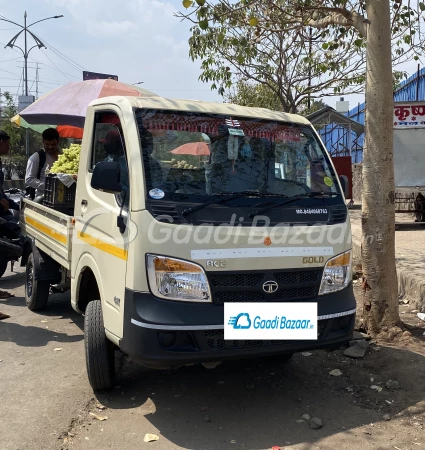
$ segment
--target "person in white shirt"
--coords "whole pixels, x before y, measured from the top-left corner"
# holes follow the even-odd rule
[[[59,154],[59,134],[57,130],[53,128],[48,128],[42,133],[43,145],[43,149],[36,152],[29,158],[27,165],[25,179],[25,185],[32,198],[36,196],[44,194],[45,184],[46,169],[51,167],[57,161]],[[45,161],[41,168],[40,166],[43,161]]]

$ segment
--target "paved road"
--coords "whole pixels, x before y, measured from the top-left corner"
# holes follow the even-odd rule
[[[213,370],[195,366],[163,372],[145,370],[123,358],[115,389],[107,393],[99,394],[95,400],[86,378],[81,317],[71,310],[68,295],[53,295],[44,314],[34,314],[24,307],[23,291],[24,273],[20,271],[0,279],[0,289],[14,290],[16,298],[0,302],[0,311],[10,314],[11,318],[0,322],[0,376],[1,384],[0,419],[0,450],[39,450],[160,449],[165,450],[270,449],[274,444],[291,450],[334,449],[364,450],[396,448],[407,450],[424,448],[424,421],[425,401],[422,381],[425,377],[425,364],[421,355],[411,351],[383,347],[378,351],[370,351],[364,360],[350,360],[339,352],[330,353],[320,351],[307,355],[295,355],[292,361],[249,361],[224,364]],[[316,431],[299,419],[305,412],[322,420],[324,427]],[[384,388],[389,379],[399,381],[401,389],[395,392]],[[144,443],[145,433],[158,434],[159,442]],[[343,374],[339,377],[331,377],[328,372],[338,367]],[[105,421],[97,421],[89,412],[108,417]],[[381,392],[369,389],[372,383],[384,387]],[[107,407],[103,410],[95,409],[96,401]],[[392,421],[382,421],[384,413],[390,414]]]
[[[22,268],[14,268],[19,272],[12,274],[8,271],[0,280],[0,289],[12,291],[17,297],[6,300],[0,300],[0,311],[9,314],[11,318],[0,322],[0,381],[1,390],[0,413],[0,450],[41,449],[54,449],[62,439],[57,439],[68,427],[72,420],[84,407],[93,395],[86,378],[82,326],[82,318],[71,309],[68,295],[52,295],[47,312],[40,314],[30,312],[25,305],[23,284],[25,275]],[[61,351],[54,350],[62,347]]]

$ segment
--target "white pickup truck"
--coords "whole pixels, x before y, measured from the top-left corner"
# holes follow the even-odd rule
[[[278,356],[285,358],[298,351],[339,346],[351,340],[356,308],[351,281],[351,234],[343,188],[324,146],[311,124],[302,117],[274,111],[225,104],[170,100],[161,98],[109,97],[92,102],[87,110],[73,211],[64,212],[29,200],[23,202],[21,223],[26,241],[22,265],[26,265],[26,302],[31,311],[46,307],[50,289],[70,290],[73,309],[85,315],[84,331],[88,378],[94,390],[112,387],[114,374],[114,350],[119,349],[146,367],[161,368],[245,357]],[[266,335],[277,321],[255,319],[242,325],[226,315],[226,306],[245,305],[238,317],[247,318],[254,308],[281,308],[292,305],[299,315],[313,306],[314,320],[287,320],[296,328],[302,328],[309,322],[314,338],[291,338],[289,329]],[[242,338],[226,336],[227,326],[232,323],[232,334],[239,333]]]

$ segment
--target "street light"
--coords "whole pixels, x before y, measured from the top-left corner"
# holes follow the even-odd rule
[[[18,26],[22,29],[6,44],[5,48],[9,47],[11,48],[15,47],[19,49],[23,54],[24,58],[25,76],[25,95],[28,96],[28,57],[31,50],[36,47],[41,48],[47,48],[43,42],[33,33],[27,29],[32,26],[43,21],[51,19],[56,19],[64,17],[63,15],[59,15],[45,18],[32,23],[29,25],[27,25],[27,13],[25,10],[24,19],[24,26],[10,20],[4,18],[0,18],[0,21],[4,21]],[[25,43],[24,50],[20,47],[16,45],[16,41],[23,32],[25,40],[24,45]],[[28,50],[27,45],[27,33],[29,33],[33,38],[36,44]]]
[[[132,83],[132,85],[139,85],[145,83],[141,81],[140,82]]]

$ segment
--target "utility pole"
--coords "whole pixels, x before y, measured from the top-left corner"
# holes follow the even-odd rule
[[[309,68],[308,87],[308,108],[310,112],[311,106],[311,87],[312,79],[311,81],[312,73],[311,67],[312,61],[311,62],[312,54],[312,27],[309,27]]]
[[[36,66],[36,81],[35,79],[36,85],[36,100],[38,100],[39,90],[38,91],[39,85],[39,63],[37,63]]]
[[[37,21],[27,25],[27,13],[25,10],[24,17],[24,25],[19,24],[8,19],[0,18],[0,21],[4,21],[16,25],[22,29],[6,44],[5,48],[9,47],[12,48],[16,47],[22,52],[24,59],[24,80],[25,94],[28,98],[29,93],[28,88],[28,57],[31,50],[36,47],[41,48],[47,48],[43,42],[33,33],[28,29],[37,23],[51,19],[56,19],[64,17],[63,15],[48,17]],[[24,34],[24,49],[16,45],[16,41],[23,32]],[[29,156],[29,129],[26,129],[26,152],[28,158]],[[35,42],[35,45],[28,49],[28,45],[27,34],[29,33]]]

